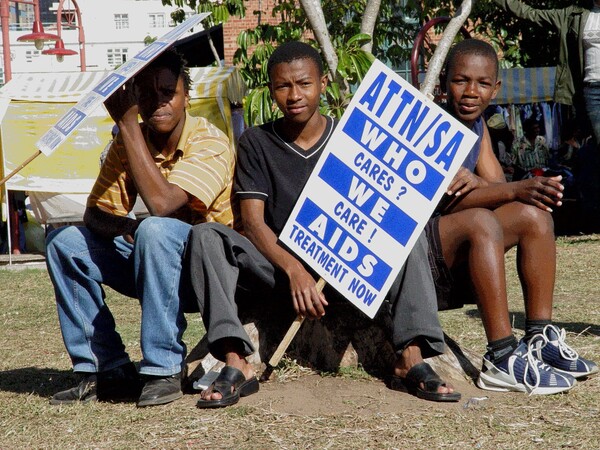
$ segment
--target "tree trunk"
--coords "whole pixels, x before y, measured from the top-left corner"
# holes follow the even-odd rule
[[[337,55],[333,47],[324,16],[320,0],[300,0],[300,3],[305,12],[315,36],[323,52],[324,58],[329,68],[330,77],[332,81],[336,81],[336,71],[338,63]]]
[[[424,82],[421,87],[421,92],[431,97],[443,66],[448,51],[460,29],[468,17],[472,7],[472,0],[463,0],[455,15],[449,22],[437,47],[431,60],[430,60]]]
[[[371,36],[371,41],[365,44],[361,47],[363,51],[367,52],[372,53],[373,39],[375,25],[377,21],[378,16],[381,3],[381,0],[369,0],[366,5],[364,13],[362,18],[360,32]]]

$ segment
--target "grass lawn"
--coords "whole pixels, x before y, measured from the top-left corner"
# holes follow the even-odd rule
[[[289,363],[280,380],[264,385],[256,396],[249,397],[233,407],[214,411],[201,411],[194,407],[197,396],[186,395],[182,400],[163,407],[138,409],[132,404],[85,404],[55,407],[49,405],[48,398],[55,392],[72,386],[76,381],[60,335],[53,292],[47,273],[42,270],[0,270],[0,449],[62,449],[233,448],[237,449],[368,448],[428,449],[433,448],[523,449],[600,449],[600,376],[585,380],[568,393],[544,397],[514,393],[496,394],[479,390],[466,380],[460,386],[464,398],[458,404],[440,405],[390,391],[381,383],[358,370],[346,371],[336,376],[315,374]],[[600,362],[600,235],[558,238],[558,266],[554,313],[555,323],[566,329],[569,343],[586,357]],[[472,306],[440,314],[445,331],[467,349],[481,355],[485,346],[485,336],[476,311]],[[107,290],[110,305],[125,343],[134,361],[139,361],[139,308],[137,302]],[[515,269],[515,252],[507,254],[510,309],[515,333],[521,337],[524,323],[522,300]],[[201,336],[203,328],[199,315],[190,315],[185,340],[192,347]]]

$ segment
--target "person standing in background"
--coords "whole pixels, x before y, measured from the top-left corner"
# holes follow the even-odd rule
[[[554,102],[574,106],[577,117],[582,119],[585,111],[592,128],[596,143],[600,143],[600,0],[594,0],[591,9],[575,5],[557,9],[536,9],[519,0],[494,0],[494,2],[504,10],[520,18],[531,21],[540,26],[550,26],[556,29],[559,34],[559,62],[557,68],[555,83]]]

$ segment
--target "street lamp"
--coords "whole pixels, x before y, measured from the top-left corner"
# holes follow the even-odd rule
[[[47,55],[55,55],[58,62],[63,62],[65,56],[75,55],[78,53],[73,50],[67,49],[64,47],[64,43],[62,39],[58,39],[55,44],[55,47],[42,51],[42,54]],[[82,66],[82,71],[86,71],[83,65]]]
[[[59,36],[44,32],[42,23],[38,20],[34,20],[33,25],[33,32],[29,34],[24,35],[17,38],[17,41],[22,42],[33,42],[36,49],[38,50],[42,50],[46,41],[56,41]],[[35,4],[39,7],[38,3]]]
[[[58,37],[54,48],[44,50],[41,54],[48,55],[55,55],[58,62],[63,62],[64,56],[77,54],[77,52],[65,48],[62,38],[63,4],[65,0],[60,0],[57,10],[57,31]],[[72,1],[75,8],[76,18],[77,20],[75,25],[73,15],[71,14],[66,15],[66,25],[72,28],[78,28],[78,36],[81,72],[86,72],[85,45],[85,39],[81,16],[80,8],[75,0],[69,0],[69,6]]]
[[[37,49],[43,48],[44,42],[60,39],[57,35],[48,34],[44,32],[40,17],[39,0],[0,0],[0,23],[2,30],[2,41],[4,69],[4,82],[9,81],[12,77],[12,71],[10,47],[9,34],[10,2],[17,3],[21,3],[33,5],[34,11],[34,15],[33,32],[27,35],[22,36],[17,39],[19,41],[33,41]]]

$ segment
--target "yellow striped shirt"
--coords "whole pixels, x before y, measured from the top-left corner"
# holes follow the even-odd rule
[[[233,216],[231,204],[231,192],[235,154],[226,135],[214,125],[203,117],[193,117],[186,113],[186,119],[176,151],[169,157],[164,157],[146,138],[146,143],[157,166],[166,179],[190,194],[190,201],[170,216],[191,224],[206,222],[219,222],[229,226],[233,226]],[[97,206],[103,210],[118,216],[126,216],[133,208],[138,193],[130,171],[122,139],[118,134],[110,149],[87,202],[88,207]],[[146,127],[142,124],[142,131],[146,137]]]

